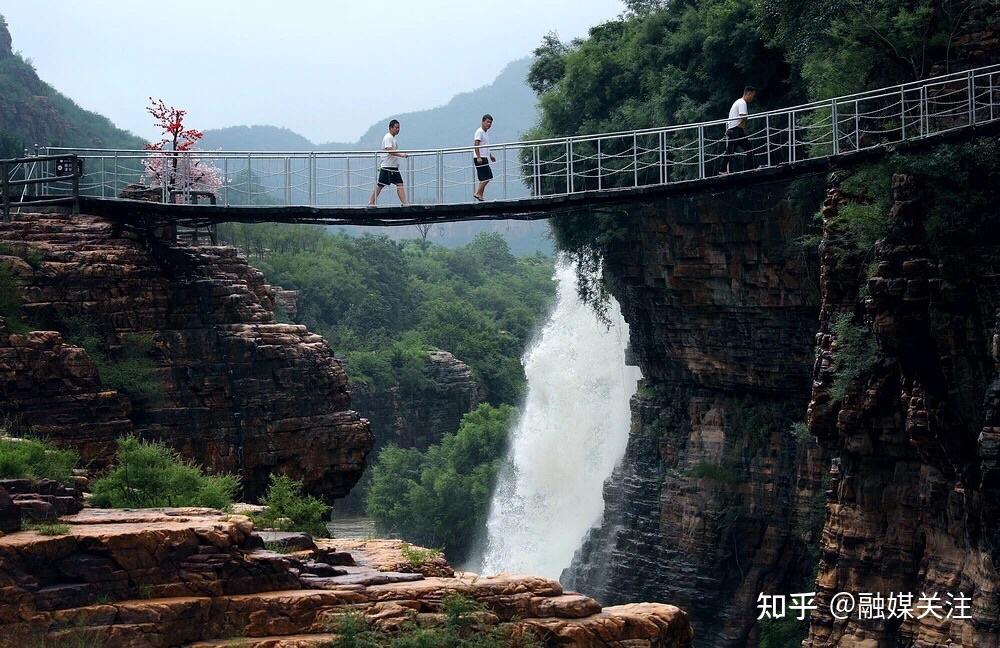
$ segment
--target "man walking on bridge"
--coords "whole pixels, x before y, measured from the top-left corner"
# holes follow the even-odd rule
[[[756,92],[755,87],[747,85],[744,89],[742,97],[736,100],[732,105],[727,123],[726,140],[723,169],[721,174],[732,172],[731,162],[738,147],[745,152],[746,168],[754,169],[754,153],[746,131],[748,116],[748,105],[754,101]]]
[[[493,176],[489,162],[496,162],[495,156],[490,152],[489,145],[488,131],[493,123],[493,117],[489,114],[485,114],[482,119],[480,128],[476,130],[474,137],[474,164],[478,181],[478,185],[472,196],[477,200],[483,202],[485,188]]]
[[[399,170],[399,159],[409,157],[406,153],[399,152],[397,137],[400,130],[400,122],[394,119],[389,122],[388,131],[383,140],[383,147],[384,153],[381,160],[376,185],[370,197],[369,206],[375,206],[378,197],[382,189],[390,184],[394,184],[402,206],[408,205],[406,197],[403,179]]]

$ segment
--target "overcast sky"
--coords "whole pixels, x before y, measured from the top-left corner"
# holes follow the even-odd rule
[[[172,0],[165,2],[126,0],[0,0],[0,13],[7,18],[15,51],[32,60],[41,78],[85,108],[107,116],[118,125],[151,140],[158,136],[144,110],[149,95],[188,110],[190,126],[203,129],[243,124],[269,124],[288,127],[316,142],[355,141],[372,122],[393,113],[430,108],[446,103],[452,96],[490,83],[508,62],[529,54],[546,32],[556,30],[563,40],[585,35],[589,27],[619,15],[624,8],[620,0],[509,0],[476,3],[465,0],[410,0],[402,3],[373,0]]]

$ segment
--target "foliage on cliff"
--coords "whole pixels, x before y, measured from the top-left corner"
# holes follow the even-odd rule
[[[491,494],[507,442],[507,433],[515,419],[516,409],[506,405],[495,408],[484,404],[465,416],[457,432],[445,436],[440,444],[430,446],[426,451],[390,446],[383,450],[373,468],[373,477],[367,500],[367,512],[375,520],[379,533],[395,533],[416,544],[443,548],[451,561],[460,561],[467,557],[478,532],[485,527]]]
[[[617,131],[721,118],[746,83],[759,88],[755,111],[921,78],[948,67],[954,55],[956,39],[964,31],[1000,23],[994,0],[930,0],[854,2],[827,0],[805,3],[794,0],[632,0],[624,16],[591,29],[589,37],[564,44],[550,34],[536,50],[529,81],[540,97],[541,118],[529,135],[538,138]],[[630,222],[620,213],[567,214],[552,220],[557,245],[592,269],[603,248],[621,235]],[[599,303],[604,288],[582,281],[583,298]]]
[[[485,386],[490,403],[517,403],[526,382],[519,359],[554,298],[553,260],[544,256],[515,257],[499,234],[482,234],[466,246],[450,249],[420,241],[397,242],[383,236],[352,237],[330,233],[318,227],[269,225],[230,225],[221,229],[222,238],[247,250],[271,283],[302,291],[300,319],[312,329],[324,335],[338,354],[346,354],[350,378],[381,390],[396,384],[412,392],[422,387],[424,359],[429,346],[448,350],[471,366]]]
[[[0,52],[0,158],[18,156],[35,145],[54,146],[141,148],[144,143],[142,139],[115,127],[106,117],[83,109],[40,79],[30,61],[15,52]],[[0,15],[0,42],[4,41],[8,28]]]

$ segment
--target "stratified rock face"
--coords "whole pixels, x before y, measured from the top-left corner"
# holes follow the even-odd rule
[[[397,386],[385,391],[374,390],[359,382],[350,385],[353,408],[370,421],[378,449],[392,443],[402,447],[412,447],[422,449],[439,442],[444,434],[456,432],[463,416],[474,409],[482,401],[483,389],[469,366],[446,351],[430,352],[425,369],[426,386],[412,391]]]
[[[541,637],[547,645],[586,648],[688,648],[693,634],[685,613],[672,605],[643,603],[602,609],[594,599],[564,590],[558,582],[534,576],[457,574],[438,557],[412,566],[398,541],[317,541],[318,546],[284,555],[262,549],[246,517],[205,509],[89,510],[62,518],[66,533],[52,537],[24,530],[0,538],[0,648],[34,645],[92,645],[107,648],[196,645],[202,648],[238,645],[259,648],[281,646],[330,646],[338,618],[348,611],[363,615],[373,629],[393,635],[413,625],[432,627],[444,623],[442,599],[455,593],[480,602],[486,610],[476,615],[477,623],[497,627],[511,636]],[[408,572],[393,571],[404,565]]]
[[[346,375],[323,339],[300,326],[275,323],[273,295],[259,272],[247,265],[234,248],[155,244],[119,235],[109,222],[89,216],[24,214],[0,225],[0,243],[30,248],[34,265],[19,265],[27,318],[67,332],[72,321],[88,321],[112,347],[128,332],[152,336],[155,380],[162,388],[162,397],[125,397],[102,384],[87,353],[53,333],[0,336],[0,410],[54,440],[76,447],[85,460],[108,461],[112,440],[128,432],[162,440],[213,471],[241,473],[248,497],[259,497],[274,469],[304,481],[308,490],[331,498],[344,496],[360,476],[373,440],[367,424],[350,407]]]
[[[817,287],[809,282],[809,253],[796,248],[793,241],[804,233],[808,213],[780,200],[785,186],[663,203],[644,208],[621,223],[628,239],[605,250],[604,272],[629,324],[632,350],[645,379],[632,403],[632,428],[623,464],[606,483],[604,522],[590,534],[562,581],[608,604],[634,600],[668,600],[689,612],[700,646],[743,646],[754,637],[757,594],[797,591],[811,569],[806,545],[813,530],[803,517],[821,485],[823,459],[814,442],[795,438],[790,425],[804,420],[817,310]],[[798,465],[810,467],[803,492],[796,487]],[[806,199],[818,204],[822,189]]]
[[[888,235],[865,258],[849,250],[834,218],[844,199],[833,189],[824,207],[823,303],[809,416],[810,429],[837,457],[831,501],[828,507],[817,586],[819,609],[813,613],[807,646],[996,646],[1000,640],[1000,598],[997,562],[1000,557],[1000,385],[1000,239],[996,230],[956,249],[929,239],[924,223],[930,206],[914,178],[896,175]],[[851,343],[834,335],[833,323],[847,318],[878,343],[878,362],[851,382],[838,401],[831,388],[839,363],[855,356]],[[857,610],[838,621],[829,611],[830,599],[838,592],[913,595],[907,617],[879,618],[861,619]],[[951,611],[955,614],[958,596],[968,597],[965,613],[975,621],[935,618]],[[931,614],[921,595],[938,596],[939,609]],[[984,222],[996,219],[996,182],[993,178],[992,214]],[[875,270],[866,282],[866,268]]]

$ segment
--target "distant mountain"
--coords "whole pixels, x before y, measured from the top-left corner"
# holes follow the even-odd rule
[[[208,150],[367,150],[380,148],[389,120],[395,118],[401,121],[400,145],[404,148],[417,149],[471,145],[474,132],[479,125],[481,116],[488,112],[494,116],[495,124],[490,134],[493,142],[514,141],[534,125],[537,118],[537,98],[526,82],[532,59],[527,57],[510,63],[491,84],[455,96],[445,105],[431,109],[385,116],[373,123],[359,139],[353,142],[330,142],[317,144],[286,128],[265,125],[241,126],[206,130],[198,147]]]
[[[40,79],[31,64],[12,50],[12,40],[5,20],[0,15],[0,157],[16,156],[36,144],[56,146],[141,148],[146,141],[117,127],[105,117],[83,109]]]
[[[253,126],[235,126],[205,131],[203,139],[199,142],[198,147],[204,150],[214,150],[237,151],[245,150],[266,151],[303,151],[316,150],[316,146],[311,141],[289,129],[266,125],[255,125]]]

